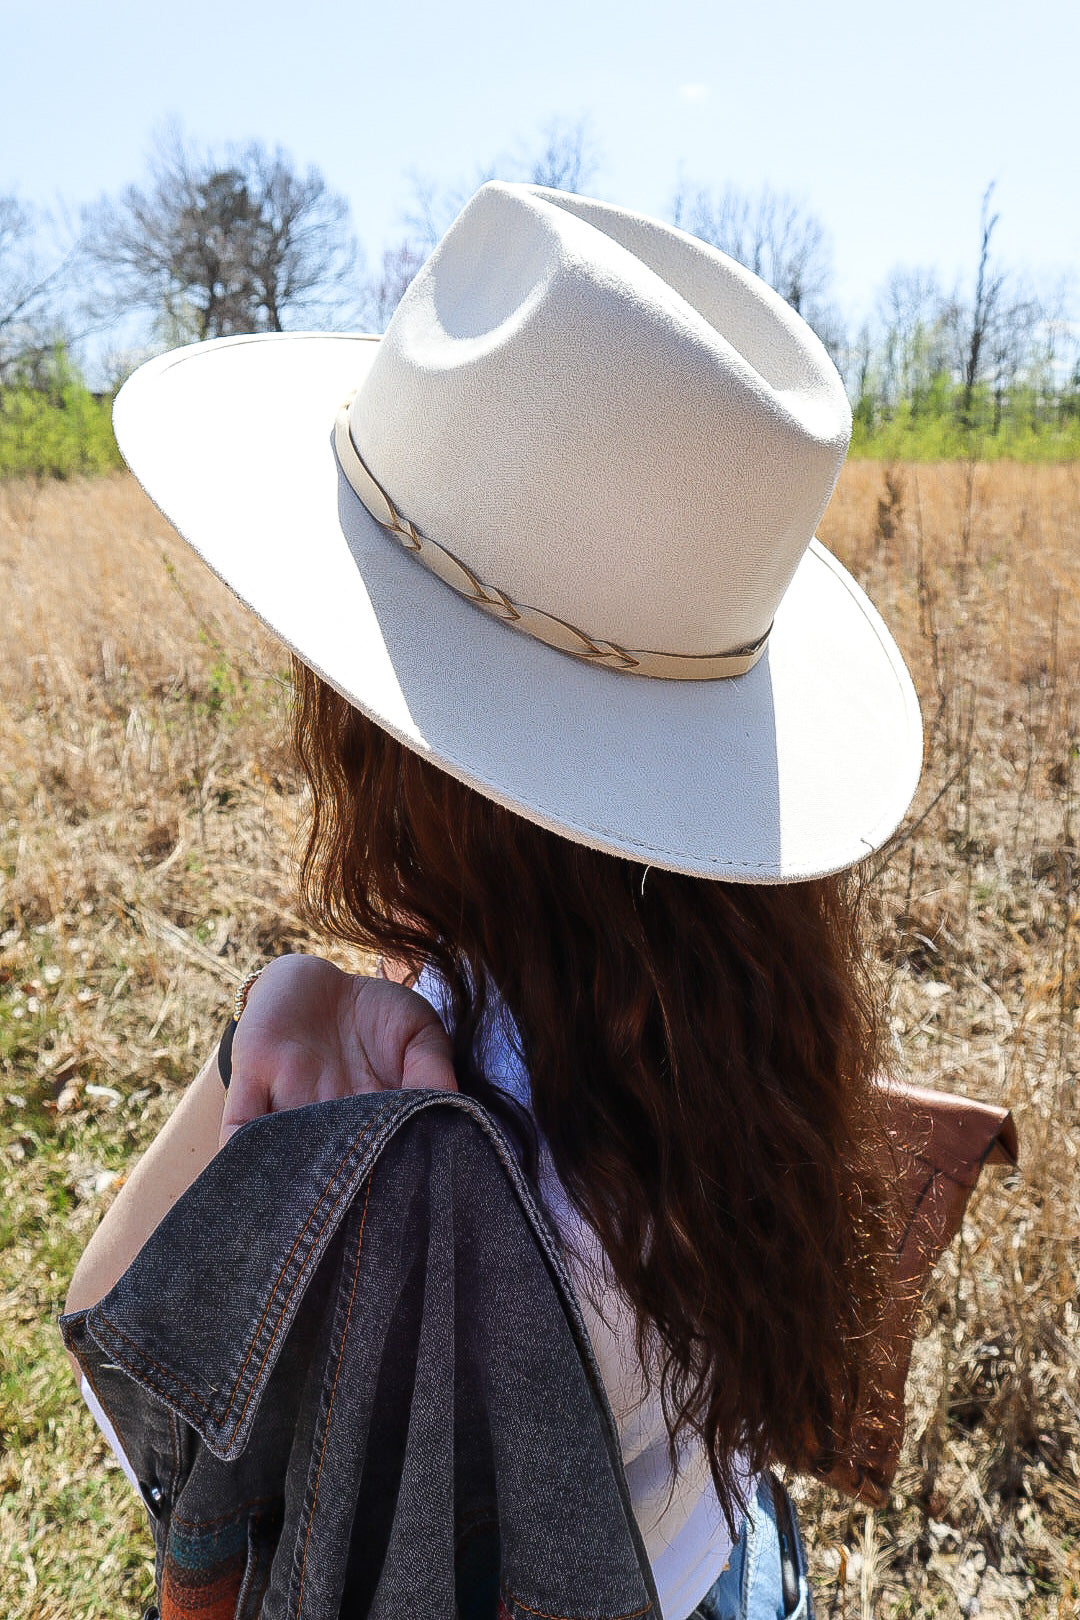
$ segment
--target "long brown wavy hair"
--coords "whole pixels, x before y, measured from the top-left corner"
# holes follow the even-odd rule
[[[493,986],[513,1015],[530,1079],[535,1120],[573,1205],[593,1228],[636,1315],[639,1353],[658,1379],[670,1436],[697,1432],[707,1448],[718,1496],[732,1523],[741,1509],[739,1451],[755,1471],[776,1460],[827,1470],[846,1445],[872,1372],[870,1344],[887,1287],[888,1213],[872,1159],[878,1135],[871,1082],[882,1061],[882,1021],[862,946],[860,884],[849,875],[774,887],[706,881],[603,854],[551,833],[478,794],[401,746],[299,662],[295,666],[294,742],[313,795],[301,880],[309,915],[330,934],[415,966],[431,962],[448,989],[458,1084],[498,1109],[535,1169],[535,1141],[528,1125],[485,1081],[478,1056]]]

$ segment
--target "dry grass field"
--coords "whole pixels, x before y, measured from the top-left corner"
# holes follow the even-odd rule
[[[137,1149],[160,1124],[216,1034],[231,985],[251,964],[290,947],[316,946],[295,911],[292,864],[302,799],[283,741],[286,657],[182,547],[126,476],[79,484],[0,487],[0,1161],[3,1179],[0,1212],[0,1612],[14,1620],[135,1614],[151,1593],[151,1546],[141,1512],[75,1396],[54,1324],[74,1260]],[[1009,1103],[1022,1130],[1021,1172],[985,1177],[962,1236],[935,1276],[911,1378],[908,1442],[889,1508],[870,1513],[812,1486],[804,1494],[821,1614],[833,1616],[1027,1616],[1058,1620],[1080,1614],[1080,1094],[1080,467],[848,466],[821,533],[868,588],[902,641],[925,706],[926,774],[907,824],[882,860],[876,930],[899,1060],[911,1077]]]

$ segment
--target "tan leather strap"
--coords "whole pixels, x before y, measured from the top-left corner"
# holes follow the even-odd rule
[[[595,638],[542,610],[512,601],[501,589],[481,582],[464,562],[429,537],[421,534],[409,520],[403,518],[365,464],[351,435],[347,403],[340,411],[335,422],[335,448],[343,474],[369,513],[393,538],[449,586],[486,611],[552,647],[590,663],[627,673],[674,680],[705,680],[738,676],[749,672],[764,651],[769,631],[752,645],[728,652],[701,656],[632,649]]]

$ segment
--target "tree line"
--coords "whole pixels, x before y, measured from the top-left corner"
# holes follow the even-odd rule
[[[93,471],[116,462],[105,397],[132,363],[151,349],[239,333],[309,328],[382,330],[411,278],[475,184],[494,173],[570,191],[588,191],[600,165],[586,126],[553,124],[536,147],[502,159],[462,188],[442,188],[414,179],[401,237],[368,269],[352,230],[348,205],[313,167],[301,172],[284,152],[257,142],[216,151],[200,149],[175,131],[159,140],[145,179],[84,209],[77,238],[67,253],[50,259],[39,249],[39,219],[19,198],[0,196],[0,473]],[[875,315],[852,333],[835,301],[830,247],[824,225],[798,201],[775,191],[681,187],[669,209],[673,222],[733,256],[769,282],[817,331],[845,377],[854,412],[854,452],[891,458],[1009,455],[1031,460],[1080,456],[1080,341],[1063,305],[1050,306],[995,258],[993,187],[985,193],[969,288],[945,289],[932,272],[897,268],[879,295]],[[72,358],[80,335],[99,334],[120,322],[126,348],[107,364],[109,388],[91,396]]]

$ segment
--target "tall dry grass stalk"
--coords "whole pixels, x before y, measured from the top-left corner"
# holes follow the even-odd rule
[[[0,577],[4,629],[0,675],[0,1145],[5,1153],[0,1288],[6,1311],[0,1368],[4,1454],[0,1467],[0,1601],[11,1616],[108,1615],[146,1599],[148,1543],[123,1480],[102,1466],[102,1448],[67,1382],[52,1324],[71,1264],[131,1154],[158,1125],[216,1033],[228,987],[251,962],[292,946],[314,946],[295,911],[291,854],[303,799],[283,744],[286,658],[172,535],[125,476],[85,484],[0,487]],[[988,1179],[930,1294],[912,1376],[909,1438],[890,1507],[869,1515],[809,1487],[806,1514],[824,1613],[1066,1616],[1080,1612],[1080,1340],[1076,1337],[1080,1264],[1080,861],[1080,467],[885,467],[864,463],[847,467],[821,535],[865,584],[902,643],[923,702],[927,737],[925,777],[905,828],[879,862],[878,936],[899,1063],[911,1077],[1009,1103],[1021,1123],[1023,1172]]]

